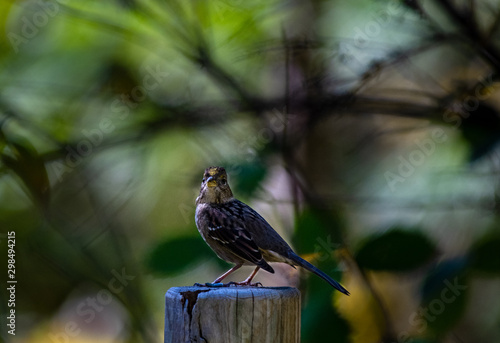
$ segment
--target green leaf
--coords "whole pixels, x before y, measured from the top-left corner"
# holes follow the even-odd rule
[[[422,301],[421,305],[417,311],[417,315],[414,320],[417,330],[422,331],[427,329],[438,337],[442,334],[448,332],[458,321],[464,313],[467,303],[467,296],[469,288],[466,272],[467,262],[465,258],[455,258],[455,259],[444,261],[430,271],[422,287]]]
[[[358,251],[356,255],[356,259],[360,267],[375,270],[400,271],[406,271],[414,269],[426,263],[432,258],[436,251],[434,244],[421,232],[414,230],[406,230],[399,228],[395,228],[380,235],[374,235],[367,239]]]
[[[499,114],[496,109],[484,103],[480,103],[474,111],[471,111],[467,117],[463,119],[463,123],[460,127],[462,135],[469,145],[470,149],[470,161],[473,162],[491,153],[500,140],[500,121]]]
[[[471,247],[470,254],[470,262],[469,266],[475,271],[476,271],[488,274],[496,274],[496,275],[500,273],[500,235],[496,233],[487,235],[478,241]]]
[[[16,174],[21,180],[38,205],[44,207],[48,206],[50,191],[50,184],[44,162],[35,149],[27,140],[16,137],[7,142],[9,149],[4,148],[0,156],[0,160],[2,164]]]
[[[230,176],[233,189],[237,197],[245,197],[247,198],[253,195],[253,194],[260,184],[264,179],[267,174],[267,169],[265,165],[260,161],[255,161],[251,163],[246,163],[234,165],[229,168],[228,172]]]
[[[209,259],[214,259],[216,256],[214,252],[208,247],[201,237],[192,236],[194,237],[181,237],[173,239],[170,239],[159,244],[151,250],[146,259],[146,265],[151,272],[158,275],[173,275],[181,272],[193,264]]]
[[[302,310],[301,323],[301,342],[305,343],[314,342],[324,342],[331,341],[331,332],[335,333],[335,337],[334,341],[340,343],[345,343],[349,342],[350,331],[348,323],[341,317],[332,304],[332,294],[335,294],[333,288],[327,284],[321,279],[314,275],[310,275],[308,286],[307,299]]]
[[[300,213],[295,224],[295,233],[293,240],[298,252],[302,254],[307,253],[315,253],[319,254],[319,258],[322,260],[330,256],[335,249],[337,249],[340,242],[338,236],[340,225],[338,218],[332,218],[327,211],[324,211],[316,209],[306,209]]]

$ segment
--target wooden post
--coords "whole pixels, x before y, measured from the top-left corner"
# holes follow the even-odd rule
[[[233,286],[229,287],[175,287],[168,290],[166,294],[165,326],[164,343],[202,342],[207,343],[230,343],[234,342],[257,343],[274,343],[278,342],[299,343],[300,339],[300,293],[297,289],[288,287],[278,287],[274,288]]]

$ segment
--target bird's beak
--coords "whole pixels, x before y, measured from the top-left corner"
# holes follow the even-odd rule
[[[215,177],[209,177],[206,182],[207,187],[211,187],[209,188],[216,187],[217,185],[217,183],[215,179],[213,178]]]

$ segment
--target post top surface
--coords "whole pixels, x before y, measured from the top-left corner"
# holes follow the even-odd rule
[[[289,297],[300,296],[300,292],[298,289],[291,287],[262,287],[240,286],[217,287],[197,286],[183,286],[181,287],[172,287],[167,291],[166,296],[191,292],[196,293],[200,296],[211,296],[215,297],[220,296],[227,296],[236,295],[239,297],[243,297],[246,295],[256,297],[254,296],[269,297]]]

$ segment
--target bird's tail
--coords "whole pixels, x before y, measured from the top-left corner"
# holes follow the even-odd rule
[[[349,295],[351,294],[345,289],[345,288],[332,278],[318,268],[313,265],[295,254],[289,257],[299,266],[308,270],[313,273],[317,275],[326,281],[333,287],[344,294]]]

